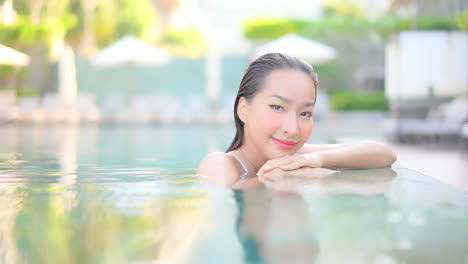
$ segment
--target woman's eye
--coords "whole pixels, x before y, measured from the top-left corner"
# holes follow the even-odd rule
[[[283,108],[281,106],[277,105],[270,105],[270,107],[276,110],[282,110]]]
[[[301,116],[310,117],[312,116],[312,113],[310,112],[303,112],[302,111]]]

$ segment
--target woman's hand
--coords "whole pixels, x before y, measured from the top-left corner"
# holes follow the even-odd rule
[[[317,152],[302,154],[297,154],[289,155],[275,159],[270,160],[265,163],[260,169],[257,174],[258,176],[262,176],[263,174],[272,170],[276,168],[279,168],[284,171],[289,171],[304,167],[320,168],[323,163],[323,159],[321,155]]]
[[[315,168],[305,167],[294,170],[290,171],[286,171],[279,168],[274,169],[264,173],[258,177],[260,181],[264,183],[267,182],[274,182],[283,180],[288,177],[313,178],[317,179],[321,179],[326,177],[339,171],[322,168]]]

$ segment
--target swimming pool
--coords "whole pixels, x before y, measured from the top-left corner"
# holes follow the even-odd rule
[[[0,263],[377,263],[437,263],[468,264],[468,194],[413,171],[396,165],[391,169],[345,170],[321,181],[292,179],[280,185],[262,186],[245,190],[227,190],[201,184],[194,173],[199,160],[209,151],[223,150],[232,137],[233,129],[229,127],[199,127],[195,126],[169,127],[105,127],[85,126],[80,128],[56,126],[0,126]],[[327,139],[326,133],[317,134],[313,140],[322,141]]]

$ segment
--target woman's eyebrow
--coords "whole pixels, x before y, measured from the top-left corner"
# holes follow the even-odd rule
[[[293,103],[292,102],[292,100],[283,96],[276,94],[274,94],[268,97],[275,97],[289,104]],[[314,106],[315,104],[315,102],[307,102],[303,104],[303,105],[307,107],[310,106]]]
[[[281,100],[282,101],[287,102],[285,103],[291,104],[292,102],[292,100],[285,97],[277,94],[274,94],[268,97],[275,97]]]

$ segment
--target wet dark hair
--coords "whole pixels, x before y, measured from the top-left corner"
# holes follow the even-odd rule
[[[303,72],[311,77],[313,81],[315,89],[315,101],[316,99],[318,84],[318,79],[317,75],[314,71],[312,66],[303,60],[295,57],[280,53],[268,53],[258,58],[249,65],[241,81],[234,105],[234,116],[236,128],[236,133],[232,142],[226,151],[227,152],[232,151],[241,147],[244,141],[244,124],[240,119],[237,113],[238,105],[241,97],[243,97],[250,103],[257,92],[261,90],[263,82],[269,74],[275,70],[285,69]]]

